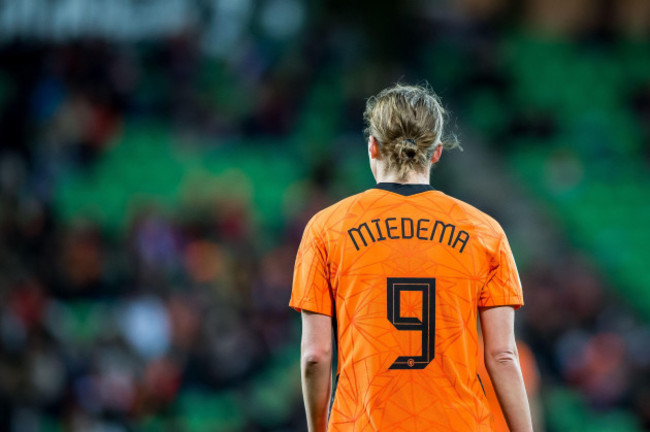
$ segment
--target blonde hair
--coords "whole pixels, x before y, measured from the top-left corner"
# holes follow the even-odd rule
[[[387,161],[387,170],[396,172],[398,179],[402,180],[406,178],[411,171],[425,172],[435,149],[439,145],[443,145],[447,149],[460,147],[455,139],[443,141],[444,122],[446,115],[446,111],[443,107],[438,96],[427,87],[397,84],[383,90],[378,94],[369,98],[367,102],[364,114],[365,130],[366,137],[373,136],[378,142],[381,155]]]

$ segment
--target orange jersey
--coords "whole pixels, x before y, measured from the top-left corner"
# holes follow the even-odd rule
[[[306,227],[296,260],[290,307],[332,316],[335,322],[338,357],[337,383],[328,431],[492,431],[492,418],[477,372],[479,360],[477,326],[478,307],[503,305],[522,306],[523,298],[516,267],[504,232],[495,220],[471,206],[425,185],[405,185],[381,183],[374,188],[343,200],[315,215]]]

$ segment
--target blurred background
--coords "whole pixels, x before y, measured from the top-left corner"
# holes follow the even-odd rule
[[[501,221],[515,251],[527,304],[518,314],[518,335],[533,356],[526,361],[529,390],[544,431],[650,431],[650,107],[650,2],[643,0],[470,0],[380,2],[376,0],[0,0],[0,430],[13,432],[232,431],[303,431],[305,426],[299,379],[299,315],[288,308],[295,253],[305,224],[314,213],[341,198],[373,186],[361,128],[365,98],[398,81],[431,84],[452,112],[448,130],[457,134],[465,150],[446,153],[432,174],[432,186],[472,204]]]

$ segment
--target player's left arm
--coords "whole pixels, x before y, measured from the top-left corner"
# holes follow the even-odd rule
[[[301,367],[301,376],[303,395],[307,418],[308,430],[312,432],[326,432],[327,426],[332,376],[331,372],[332,358],[332,317],[303,310],[302,314]]]

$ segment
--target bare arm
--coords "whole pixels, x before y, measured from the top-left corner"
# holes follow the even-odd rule
[[[312,432],[326,432],[331,389],[332,339],[332,317],[303,310],[302,315],[301,367],[301,373],[303,396],[307,418],[308,430]]]
[[[480,308],[479,311],[485,346],[485,364],[507,423],[512,432],[529,432],[533,430],[530,411],[520,366],[514,334],[514,309],[510,306],[500,306],[496,307]]]

